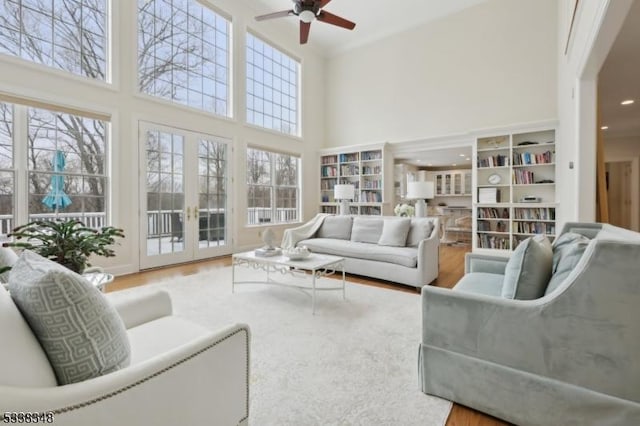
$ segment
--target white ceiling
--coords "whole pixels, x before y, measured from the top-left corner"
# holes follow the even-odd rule
[[[635,0],[619,34],[599,74],[599,106],[601,118],[600,123],[609,127],[604,134],[605,140],[611,137],[634,136],[640,136],[640,0]],[[623,107],[620,102],[627,99],[635,99],[635,104]]]
[[[395,33],[402,32],[431,20],[435,20],[482,2],[487,0],[404,0],[400,1],[384,0],[333,0],[324,8],[329,12],[347,19],[356,23],[356,28],[351,31],[316,21],[312,24],[309,44],[329,56],[381,39]],[[252,5],[258,15],[284,10],[290,10],[292,6],[292,0],[244,0]],[[279,18],[286,25],[298,28],[298,17]]]

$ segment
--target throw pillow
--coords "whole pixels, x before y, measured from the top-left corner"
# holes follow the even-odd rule
[[[326,216],[324,219],[322,224],[317,233],[317,238],[331,238],[336,239],[349,240],[351,236],[352,222],[352,216]]]
[[[540,235],[535,237],[531,237],[521,242],[511,256],[506,266],[502,291],[502,297],[510,299],[514,299],[527,300],[536,299],[543,296],[551,275],[552,265],[552,251],[550,242],[546,236]]]
[[[552,247],[553,253],[553,259],[552,274],[555,274],[558,270],[558,266],[561,259],[563,257],[567,254],[567,251],[573,250],[574,244],[579,243],[584,243],[588,244],[590,239],[581,234],[570,232],[566,232],[559,236],[554,242]]]
[[[553,260],[554,266],[554,271],[546,290],[545,295],[549,294],[559,287],[563,282],[575,268],[582,257],[590,241],[589,239],[579,234],[572,234],[578,237],[568,237],[557,244],[554,248]],[[564,233],[559,239],[568,234]]]
[[[400,219],[384,219],[382,233],[378,242],[378,245],[403,247],[406,245],[407,237],[411,223],[411,218],[402,218]]]
[[[11,249],[6,247],[0,247],[0,268],[8,267],[12,267],[18,259],[18,255]],[[6,271],[7,272],[0,273],[0,283],[8,283],[10,270]]]
[[[9,285],[11,295],[46,353],[60,385],[79,382],[106,374],[127,366],[130,361],[130,347],[124,324],[115,310],[107,301],[102,293],[81,276],[58,264],[25,249],[12,269]]]
[[[411,224],[407,239],[407,246],[415,247],[419,245],[420,241],[421,241],[430,237],[434,227],[433,223],[431,219],[423,218],[414,218],[411,220]]]
[[[384,221],[380,218],[373,218],[355,217],[353,221],[353,226],[351,236],[351,241],[377,244],[381,235]]]

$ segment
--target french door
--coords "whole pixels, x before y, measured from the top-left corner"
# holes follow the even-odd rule
[[[222,138],[149,123],[141,122],[139,127],[140,171],[140,268],[144,269],[232,253],[231,228],[231,204],[229,187],[231,146],[229,140]]]

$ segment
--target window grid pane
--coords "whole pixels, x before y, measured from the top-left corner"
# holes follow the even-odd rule
[[[15,178],[13,147],[13,105],[6,103],[0,103],[0,235],[7,235],[15,226],[14,210],[15,196]]]
[[[277,49],[247,32],[247,95],[247,123],[293,135],[299,135],[298,116],[298,79],[300,63]]]
[[[266,223],[286,223],[298,221],[300,217],[300,181],[299,177],[300,167],[300,157],[248,148],[247,154],[248,217],[246,222],[250,225]]]
[[[229,56],[230,22],[208,8],[203,7],[194,0],[138,0],[138,80],[140,92],[155,96],[201,110],[224,116],[230,116],[229,99]]]
[[[0,3],[0,52],[76,74],[98,80],[106,80],[107,60],[106,56],[107,32],[107,0],[5,0]]]
[[[28,210],[29,220],[49,220],[55,218],[78,219],[90,227],[99,228],[107,224],[106,211],[107,176],[106,171],[107,131],[107,122],[69,114],[33,108],[27,108],[28,130],[27,158],[28,162]]]

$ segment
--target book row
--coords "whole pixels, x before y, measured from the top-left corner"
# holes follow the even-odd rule
[[[545,151],[547,152],[537,154],[533,153],[526,152],[519,154],[513,154],[513,165],[525,165],[544,164],[553,163],[553,155],[551,151]]]

